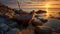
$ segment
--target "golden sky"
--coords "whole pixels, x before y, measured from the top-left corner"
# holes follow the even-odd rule
[[[60,8],[60,0],[19,0],[21,7],[22,8],[46,8],[44,7],[47,3],[48,4],[51,6],[48,8]],[[12,8],[18,8],[17,4],[17,0],[0,0],[1,2],[7,5]]]

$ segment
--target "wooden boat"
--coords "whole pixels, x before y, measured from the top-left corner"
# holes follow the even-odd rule
[[[15,18],[15,20],[19,25],[22,24],[26,25],[30,24],[32,20],[33,20],[35,16],[35,12],[33,10],[33,13],[25,16],[20,16],[22,17]]]
[[[33,10],[32,14],[26,15],[27,16],[23,16],[16,18],[15,18],[18,24],[23,24],[27,25],[33,22],[30,22],[35,18],[36,14],[35,10],[34,12]],[[43,13],[45,13],[44,11]]]
[[[45,13],[45,11],[42,12],[42,10],[40,10],[36,12],[33,10],[32,13],[26,16],[22,16],[22,17],[15,18],[18,23],[21,24],[30,24],[31,22],[34,18],[37,12],[38,15],[41,11],[41,13]],[[21,9],[20,6],[19,1],[17,1],[17,2],[19,9]],[[20,10],[20,12],[21,12],[21,11]]]

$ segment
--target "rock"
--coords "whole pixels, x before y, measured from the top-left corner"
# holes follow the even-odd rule
[[[0,17],[0,23],[6,23],[7,19],[2,17]]]
[[[14,28],[17,24],[15,21],[11,20],[7,19],[9,20],[4,24],[7,24],[9,27]]]
[[[45,26],[41,26],[39,28],[38,26],[35,30],[35,33],[38,34],[52,34],[52,29],[49,27]]]
[[[55,29],[55,32],[60,26],[60,20],[56,19],[49,19],[47,23],[43,24],[43,26],[53,27],[51,28]]]
[[[9,26],[3,23],[2,24],[1,22],[0,27],[3,31],[7,31],[9,27]]]
[[[6,33],[8,34],[17,34],[21,31],[19,29],[15,28],[11,29],[11,30]]]
[[[33,23],[31,24],[34,26],[40,26],[44,23],[38,19],[35,18]]]
[[[0,30],[0,34],[3,34],[3,32],[4,31]]]
[[[10,26],[12,28],[14,28],[15,27],[17,23],[14,22],[13,24],[13,22],[7,25]]]

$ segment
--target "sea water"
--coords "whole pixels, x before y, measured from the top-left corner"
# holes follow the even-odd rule
[[[48,15],[46,12],[47,18],[52,16],[55,17],[60,17],[60,8],[49,8],[48,10],[47,8],[48,11]],[[34,11],[32,10],[39,11],[37,10],[42,10],[46,11],[46,9],[46,8],[22,8],[24,11],[29,12]],[[43,17],[44,17],[44,16],[43,15]],[[45,17],[46,17],[46,16],[45,15]]]

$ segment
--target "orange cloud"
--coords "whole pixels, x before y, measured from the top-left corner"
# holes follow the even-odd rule
[[[44,5],[33,5],[27,6],[29,5],[25,6],[21,6],[21,8],[45,8]],[[60,8],[60,5],[50,5],[52,6],[48,8]]]

